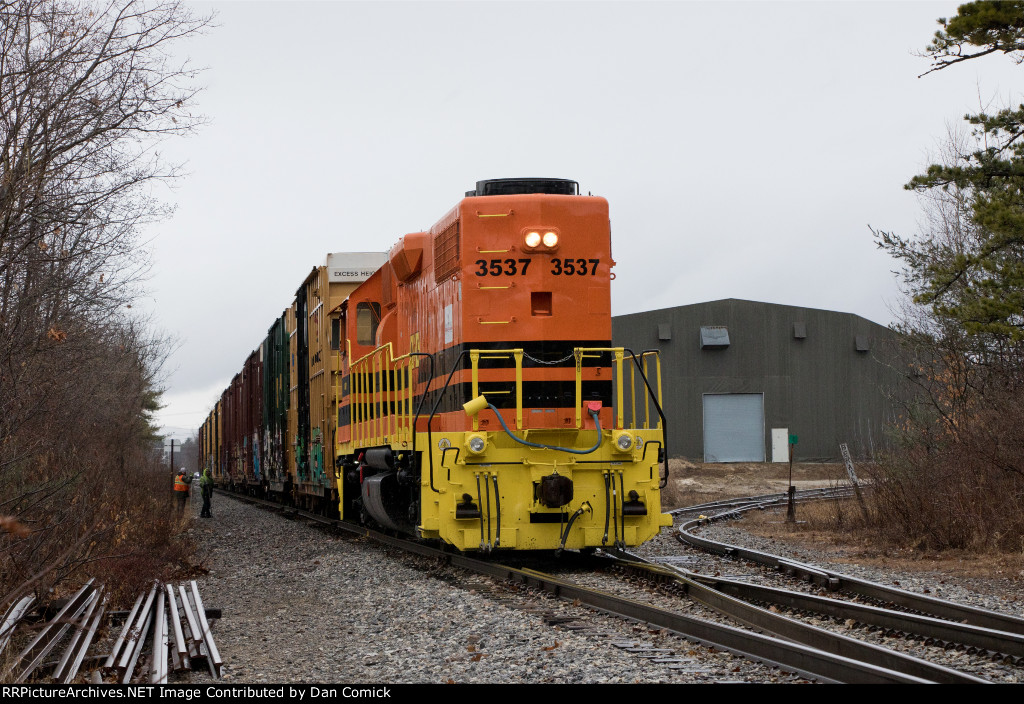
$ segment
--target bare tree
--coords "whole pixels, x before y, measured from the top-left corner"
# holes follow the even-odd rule
[[[196,17],[183,3],[110,0],[102,4],[61,0],[0,0],[0,514],[15,518],[20,532],[0,535],[0,573],[13,580],[44,574],[50,580],[95,556],[101,534],[116,542],[126,534],[112,529],[145,502],[134,494],[129,509],[121,502],[147,460],[153,433],[149,420],[159,393],[155,378],[166,347],[129,310],[149,263],[142,235],[145,226],[170,214],[170,208],[153,197],[155,184],[178,177],[177,167],[162,161],[157,150],[162,140],[191,133],[203,120],[192,112],[198,90],[197,71],[172,53],[182,40],[209,27],[210,17]],[[68,553],[65,546],[80,544],[84,535],[87,550]]]
[[[199,471],[198,450],[198,437],[197,433],[193,433],[190,437],[186,438],[180,445],[180,459],[177,463],[179,467],[183,467],[189,472]]]
[[[924,214],[917,233],[909,237],[876,231],[877,243],[902,264],[901,277],[908,298],[896,327],[904,334],[895,358],[915,393],[901,395],[903,407],[894,450],[877,466],[877,483],[872,497],[885,534],[899,542],[927,548],[1018,549],[1024,537],[1024,434],[1018,421],[1024,411],[1024,342],[999,327],[977,325],[962,312],[981,296],[988,295],[1011,309],[1016,305],[1012,292],[992,292],[989,281],[992,266],[1001,266],[1017,255],[1008,247],[1000,254],[990,253],[990,267],[964,265],[991,236],[976,216],[974,190],[953,183],[921,193]],[[952,132],[941,156],[943,164],[955,164],[978,148],[975,135]]]

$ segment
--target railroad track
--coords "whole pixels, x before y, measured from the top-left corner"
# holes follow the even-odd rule
[[[603,563],[630,570],[642,570],[656,580],[673,582],[677,591],[737,621],[743,628],[695,617],[574,583],[570,580],[526,567],[516,567],[480,560],[407,539],[393,537],[361,527],[256,499],[228,494],[249,502],[268,505],[287,515],[301,517],[424,556],[447,561],[451,565],[515,585],[524,586],[625,619],[668,631],[697,643],[725,650],[815,680],[829,682],[941,682],[982,683],[986,679],[801,623],[751,603],[729,590],[738,588],[721,579],[710,583],[707,578],[674,568],[647,563],[630,554],[605,554]],[[1000,647],[1012,652],[1024,644],[1019,638],[1012,646],[1000,640]],[[941,635],[942,642],[952,642],[949,627]],[[807,608],[812,600],[791,606],[795,609]],[[765,602],[770,593],[761,591],[757,598]]]
[[[1024,644],[1024,637],[1018,634],[998,631],[904,612],[722,578],[700,575],[674,566],[646,563],[634,556],[635,561],[624,559],[624,569],[645,573],[648,578],[668,584],[670,593],[681,594],[750,628],[890,669],[915,675],[929,681],[944,683],[988,681],[979,677],[825,628],[805,623],[799,619],[805,616],[824,616],[853,629],[862,628],[899,638],[921,640],[927,645],[989,657],[1011,664],[1021,664],[1018,654]]]
[[[695,532],[697,528],[715,521],[737,518],[742,512],[777,504],[753,502],[709,517],[699,518],[683,523],[678,527],[676,537],[681,543],[712,553],[747,560],[817,585],[832,592],[841,591],[867,598],[879,603],[892,604],[920,614],[924,614],[949,621],[966,623],[985,629],[1019,635],[1024,634],[1024,619],[1016,616],[968,606],[922,594],[915,593],[848,575],[807,563],[768,553],[705,538]],[[1012,654],[1018,657],[1023,654],[1015,650]]]
[[[737,511],[756,509],[765,509],[785,505],[789,495],[785,492],[754,496],[724,499],[678,508],[668,512],[674,516],[678,517],[686,514],[722,511],[726,509]],[[835,500],[852,497],[855,493],[853,487],[843,486],[800,490],[795,492],[796,502],[805,502],[819,500]]]
[[[743,618],[755,627],[784,632],[790,625],[772,625],[782,611],[798,616],[820,616],[849,630],[861,628],[887,636],[917,640],[927,646],[959,651],[977,659],[987,659],[1018,667],[1024,663],[1024,619],[1017,616],[969,606],[854,577],[808,563],[707,538],[696,533],[699,528],[715,521],[738,517],[745,511],[784,505],[787,497],[784,493],[706,503],[673,511],[676,516],[719,509],[719,513],[686,521],[678,527],[676,536],[680,543],[718,555],[747,561],[817,586],[821,593],[814,594],[751,583],[745,580],[702,575],[674,565],[671,557],[661,558],[669,564],[652,563],[632,555],[622,555],[634,563],[634,568],[660,575],[662,579],[677,580],[677,588],[723,612],[721,598],[728,596],[747,604]],[[836,497],[832,490],[800,492],[810,500]],[[814,635],[799,635],[790,630],[790,636],[809,643],[817,642]],[[850,598],[871,603],[853,603]]]

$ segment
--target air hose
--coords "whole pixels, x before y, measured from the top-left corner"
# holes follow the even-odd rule
[[[493,404],[487,403],[488,407],[494,412],[506,434],[518,443],[534,448],[554,450],[575,454],[589,454],[599,449],[602,441],[601,430],[598,411],[593,409],[588,409],[589,413],[593,418],[598,435],[597,442],[592,448],[585,450],[579,450],[550,445],[535,443],[519,438],[513,434],[507,426],[497,408]]]
[[[564,531],[561,536],[559,545],[554,554],[559,555],[565,547],[568,536],[573,524],[579,516],[583,514],[586,510],[593,514],[593,510],[591,505],[588,501],[584,501],[580,508],[575,512],[569,520]]]

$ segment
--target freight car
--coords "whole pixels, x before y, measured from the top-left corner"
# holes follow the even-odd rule
[[[639,545],[673,522],[660,511],[660,491],[669,476],[660,400],[660,363],[657,352],[611,348],[610,282],[614,278],[607,201],[579,194],[577,182],[561,179],[502,179],[482,181],[429,230],[405,235],[388,253],[332,254],[303,281],[290,308],[274,322],[260,348],[253,353],[200,429],[200,460],[223,485],[424,538],[441,540],[461,550],[586,548]]]

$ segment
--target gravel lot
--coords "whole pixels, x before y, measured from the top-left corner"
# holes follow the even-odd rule
[[[435,561],[411,557],[366,540],[338,535],[220,495],[214,497],[213,519],[199,519],[197,502],[193,530],[202,545],[201,562],[210,572],[198,581],[206,606],[223,609],[223,618],[212,623],[213,633],[225,663],[224,680],[243,683],[581,683],[628,682],[652,683],[801,681],[788,674],[637,625],[609,618],[552,597],[513,589],[484,577],[468,576]],[[708,573],[752,573],[758,570],[684,549],[666,532],[643,551]],[[946,577],[940,596],[1020,614],[1022,601]],[[836,565],[834,569],[880,581],[900,581],[905,589],[926,589],[931,576]],[[785,545],[746,534],[734,523],[709,528],[734,541],[778,553]],[[631,652],[625,645],[664,649],[659,655],[674,662],[655,662],[650,653]],[[192,673],[178,676],[178,682],[207,682],[208,674]],[[995,671],[995,678],[1014,682],[1015,671]],[[816,562],[815,555],[795,553],[796,558]]]

